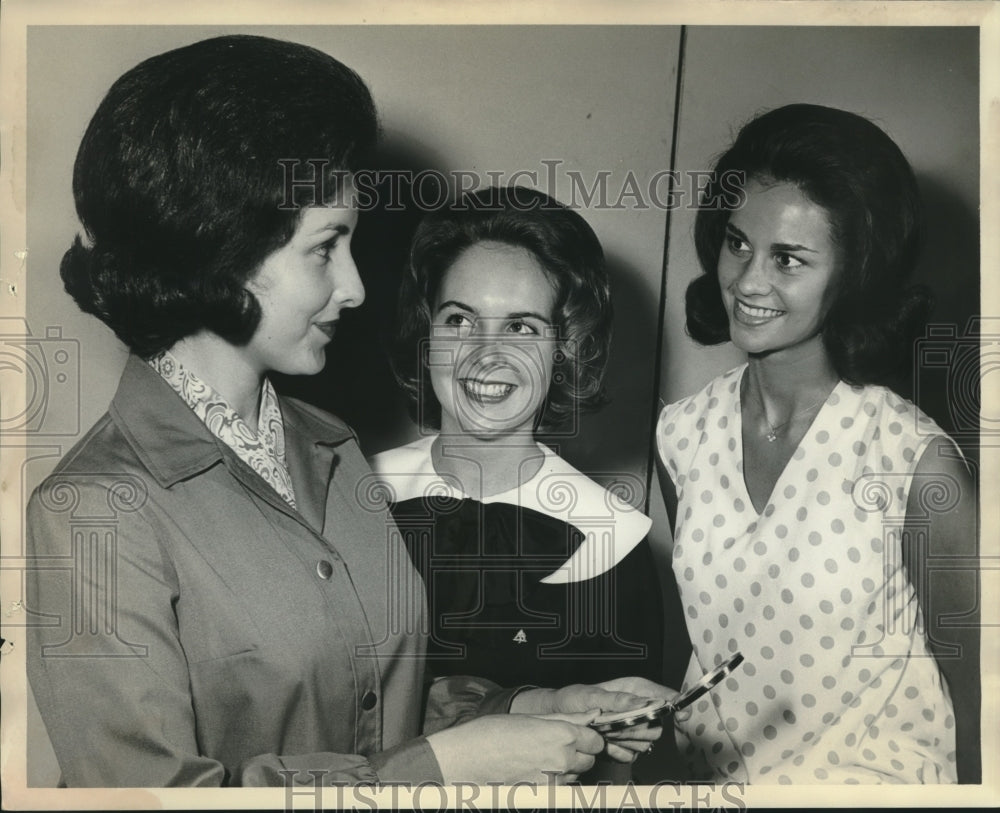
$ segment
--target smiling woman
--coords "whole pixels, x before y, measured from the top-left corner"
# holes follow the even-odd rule
[[[448,362],[430,365],[430,383],[441,405],[441,432],[446,435],[469,434],[502,442],[506,438],[517,438],[532,433],[548,393],[557,343],[553,324],[557,293],[545,270],[528,250],[502,243],[482,242],[467,248],[451,266],[440,285],[434,306],[429,355]]]
[[[785,355],[815,352],[811,345],[820,343],[820,329],[831,295],[838,259],[825,210],[813,203],[793,184],[772,182],[767,184],[755,179],[745,185],[745,206],[733,212],[727,225],[725,244],[719,258],[718,273],[723,302],[730,316],[729,326],[731,341],[747,353],[782,351]]]
[[[611,330],[609,284],[600,242],[582,217],[541,192],[516,187],[484,189],[460,199],[450,208],[427,216],[416,232],[400,298],[396,371],[413,398],[416,416],[427,432],[417,442],[374,456],[371,466],[393,500],[393,511],[414,562],[426,584],[431,615],[430,664],[436,675],[480,674],[499,682],[554,686],[634,675],[660,679],[662,622],[658,584],[645,537],[651,521],[617,495],[574,469],[553,450],[534,439],[539,426],[552,431],[573,424],[580,410],[597,408],[604,400],[602,383]]]
[[[925,414],[887,388],[901,368],[926,312],[926,295],[906,285],[917,255],[917,193],[912,171],[896,145],[869,120],[844,111],[800,103],[773,110],[748,123],[716,166],[717,176],[737,169],[745,176],[743,207],[707,205],[698,212],[695,236],[703,273],[687,290],[688,330],[703,345],[730,340],[748,355],[747,363],[714,380],[700,392],[662,409],[656,433],[663,489],[674,532],[673,564],[693,646],[688,679],[692,681],[739,649],[747,661],[728,692],[698,703],[678,727],[692,770],[722,780],[783,783],[974,782],[979,776],[979,690],[975,579],[928,579],[928,556],[975,556],[975,489],[956,446]],[[969,625],[946,627],[941,619],[961,615]],[[941,497],[941,505],[927,505],[929,491]]]

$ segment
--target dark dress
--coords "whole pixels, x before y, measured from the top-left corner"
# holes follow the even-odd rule
[[[391,508],[415,567],[424,578],[430,611],[429,666],[436,676],[464,674],[487,678],[503,685],[562,686],[636,675],[662,682],[663,618],[658,580],[645,534],[650,521],[625,503],[614,503],[608,492],[547,449],[543,470],[520,488],[481,503],[444,484],[430,464],[431,437],[375,457],[371,465],[390,490]],[[572,487],[574,510],[565,512],[565,498],[552,496],[552,487]]]

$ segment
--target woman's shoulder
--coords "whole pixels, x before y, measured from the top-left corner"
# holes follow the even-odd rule
[[[724,403],[730,403],[738,397],[738,392],[742,374],[747,365],[743,364],[724,373],[711,380],[695,393],[668,404],[664,404],[660,412],[660,421],[671,419],[681,415],[689,415],[715,408]]]
[[[396,469],[405,472],[413,471],[417,469],[423,470],[431,460],[431,448],[435,436],[425,436],[407,444],[380,452],[368,459],[374,473],[392,475]]]
[[[26,521],[29,549],[40,555],[56,546],[60,551],[65,539],[62,531],[73,517],[113,517],[116,523],[127,516],[139,514],[157,485],[141,455],[109,414],[105,413],[57,463],[53,469],[32,492],[26,507]]]
[[[916,404],[889,388],[879,385],[849,385],[843,382],[835,393],[840,398],[835,402],[831,420],[840,422],[827,426],[832,436],[834,427],[850,429],[854,441],[846,444],[857,456],[857,463],[864,466],[866,471],[893,472],[894,476],[907,477],[917,472],[922,462],[933,467],[941,468],[938,459],[947,458],[959,461],[961,466],[965,466],[964,457],[956,441]]]
[[[444,483],[441,478],[435,471],[431,456],[431,448],[436,436],[430,435],[419,438],[410,443],[375,454],[368,461],[376,478],[385,487],[390,489],[390,502],[399,502],[424,496]]]
[[[672,457],[671,450],[682,452],[691,444],[692,438],[697,438],[704,430],[710,416],[717,413],[721,416],[712,424],[716,429],[724,430],[729,420],[728,413],[733,411],[738,403],[740,380],[747,365],[743,364],[716,377],[695,393],[677,401],[663,406],[659,414],[654,435],[660,458],[668,462]]]
[[[83,436],[63,455],[39,487],[40,489],[58,481],[65,481],[70,478],[85,478],[90,482],[110,481],[145,474],[147,469],[142,457],[109,412],[105,412]]]
[[[881,385],[854,385],[847,389],[851,396],[857,400],[856,408],[881,428],[880,432],[899,439],[910,444],[936,437],[948,438],[947,433],[928,415],[916,404],[889,388]]]

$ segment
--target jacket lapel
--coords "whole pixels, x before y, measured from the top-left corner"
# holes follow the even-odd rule
[[[286,419],[285,424],[285,445],[286,460],[293,484],[298,511],[314,531],[321,534],[323,529],[327,493],[337,455],[330,443],[311,441]]]
[[[293,399],[279,397],[285,433],[285,449],[286,459],[295,492],[299,514],[315,532],[322,535],[325,530],[327,497],[338,458],[337,446],[354,437],[352,430],[331,416],[319,412]]]
[[[221,462],[239,482],[261,500],[319,534],[323,530],[326,496],[337,455],[335,447],[354,436],[351,430],[336,419],[291,399],[279,397],[285,432],[286,458],[295,491],[298,510],[293,508],[231,450],[213,435],[181,398],[145,361],[133,355],[128,360],[109,412],[151,474],[161,486],[168,488]]]

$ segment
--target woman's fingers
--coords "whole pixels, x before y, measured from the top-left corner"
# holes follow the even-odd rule
[[[644,705],[651,699],[626,691],[609,691],[597,685],[574,684],[555,691],[549,698],[552,705],[552,711],[558,713],[571,713],[580,712],[596,708],[604,712],[630,710]]]
[[[655,737],[640,739],[613,739],[609,737],[606,741],[606,752],[610,758],[620,762],[633,762],[640,754],[649,752],[662,729],[656,728],[657,735]]]
[[[637,758],[639,754],[645,752],[648,747],[648,742],[645,748],[635,750],[608,742],[606,748],[606,753],[608,757],[618,762],[627,763],[632,763]]]
[[[602,689],[598,698],[600,701],[600,708],[605,712],[627,711],[636,709],[648,704],[652,698],[638,695],[630,692],[618,691],[607,691]]]
[[[601,713],[601,709],[597,707],[591,707],[590,709],[582,711],[571,712],[556,712],[544,714],[532,715],[537,718],[545,720],[566,722],[576,726],[587,726]]]
[[[651,699],[670,699],[676,695],[677,691],[669,687],[658,684],[645,678],[632,676],[614,679],[597,684],[598,687],[612,693],[626,692],[636,696]]]
[[[663,733],[663,725],[655,724],[646,724],[633,726],[619,731],[610,732],[605,735],[606,740],[613,741],[618,745],[629,747],[627,743],[634,742],[639,750],[645,750],[653,742],[659,739]]]
[[[605,743],[604,737],[595,730],[588,727],[588,723],[592,721],[599,714],[599,710],[594,709],[583,713],[563,715],[554,714],[545,716],[544,718],[567,723],[572,740],[571,744],[577,753],[588,755],[595,755],[604,751]]]
[[[578,751],[571,760],[568,773],[577,776],[587,771],[594,765],[596,758],[594,754],[590,753],[583,753]]]
[[[597,709],[582,713],[542,717],[520,714],[486,716],[428,735],[427,740],[433,751],[446,782],[466,781],[481,784],[488,781],[512,782],[517,781],[548,781],[554,774],[559,782],[575,777],[592,766],[596,755],[604,751],[604,738],[586,724],[597,715]]]

